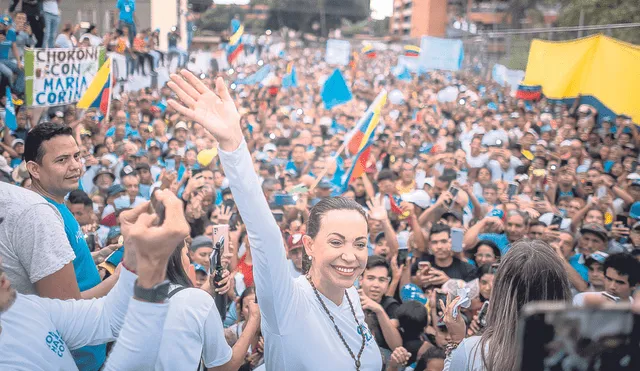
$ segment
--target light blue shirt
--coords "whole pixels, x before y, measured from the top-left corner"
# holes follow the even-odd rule
[[[69,209],[64,203],[58,203],[51,199],[45,197],[47,201],[56,207],[60,213],[63,219],[66,234],[69,242],[76,256],[73,262],[76,278],[80,291],[85,291],[94,287],[101,283],[100,275],[94,262],[83,234],[78,223]],[[83,347],[73,351],[72,354],[79,369],[85,371],[98,371],[102,366],[106,359],[106,344]]]
[[[499,248],[503,257],[510,248],[510,243],[507,238],[505,234],[488,233],[486,234],[482,234],[478,235],[478,240],[488,240],[494,242]]]
[[[134,14],[136,5],[135,0],[118,0],[117,7],[120,12],[119,20],[130,24],[134,24]]]

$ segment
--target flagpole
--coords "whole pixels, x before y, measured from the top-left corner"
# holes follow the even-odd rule
[[[322,179],[327,173],[331,165],[337,161],[337,159],[345,149],[347,144],[347,143],[346,139],[341,146],[337,151],[337,152],[325,166],[325,168],[317,177],[312,184],[309,189],[309,191],[311,191],[319,184]]]
[[[105,116],[105,122],[107,126],[109,123],[110,110],[112,98],[112,93],[115,88],[115,84],[113,82],[113,57],[111,54],[109,57],[110,68],[109,77],[109,84],[111,87],[109,90],[109,92],[107,108]]]

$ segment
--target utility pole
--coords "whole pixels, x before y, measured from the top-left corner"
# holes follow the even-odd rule
[[[320,8],[320,14],[321,32],[321,36],[325,38],[328,34],[326,28],[326,15],[325,0],[319,0],[318,4]]]
[[[579,23],[578,38],[582,38],[583,36],[584,17],[584,10],[582,9],[580,10]]]

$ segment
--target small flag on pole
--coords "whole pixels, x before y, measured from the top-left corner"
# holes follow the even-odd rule
[[[412,45],[405,45],[404,48],[404,55],[408,57],[415,57],[419,56],[421,50],[420,47],[419,47]]]
[[[111,60],[109,57],[104,63],[90,84],[85,93],[77,104],[77,107],[82,109],[93,108],[98,108],[103,115],[107,115],[109,109],[111,98],[112,77]]]
[[[342,189],[344,193],[346,191],[350,183],[359,178],[365,173],[367,167],[367,163],[369,159],[371,150],[371,143],[366,143],[364,147],[360,150],[354,158],[351,166],[349,170],[342,180]]]
[[[232,21],[233,34],[230,38],[227,48],[227,60],[229,64],[232,64],[243,49],[244,45],[242,42],[242,36],[244,32],[244,26],[240,24],[236,19]]]
[[[371,59],[376,58],[377,54],[372,45],[368,44],[363,47],[362,52],[367,58]]]
[[[287,65],[286,73],[283,77],[282,82],[282,87],[283,89],[292,88],[298,87],[297,74],[295,66],[293,62],[289,62],[288,67]]]
[[[386,102],[387,98],[387,91],[383,89],[378,95],[359,121],[353,131],[345,136],[345,140],[347,143],[346,149],[347,153],[352,155],[360,152],[361,149],[365,147],[372,137],[373,133],[379,122],[382,108]]]

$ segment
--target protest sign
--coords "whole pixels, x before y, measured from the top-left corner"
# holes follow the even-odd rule
[[[80,100],[94,77],[106,59],[106,53],[104,47],[91,47],[87,48],[63,49],[25,49],[26,105],[33,107],[43,107],[65,105],[75,103]]]
[[[444,39],[426,36],[421,38],[421,43],[420,47],[421,51],[419,56],[421,70],[425,71],[438,70],[456,71],[460,69],[463,58],[463,45],[461,40],[457,39]]]
[[[325,58],[326,62],[331,65],[340,65],[345,66],[349,64],[351,51],[351,46],[348,41],[344,40],[328,39],[327,44]]]

